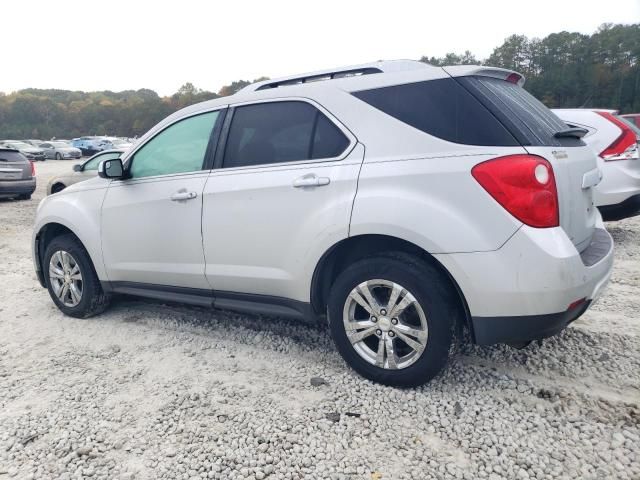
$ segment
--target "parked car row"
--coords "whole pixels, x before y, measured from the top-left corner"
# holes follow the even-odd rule
[[[58,160],[69,159],[78,159],[83,156],[90,156],[102,151],[116,149],[125,150],[132,147],[133,142],[128,139],[113,137],[82,137],[67,141],[69,140],[56,139],[49,141],[43,141],[35,139],[21,140],[0,140],[0,146],[7,146],[8,148],[17,149],[30,160],[41,161],[48,159],[54,159]]]
[[[105,150],[118,149],[126,150],[132,147],[133,143],[127,139],[124,139],[115,137],[93,136],[86,136],[73,139],[71,143],[75,147],[81,150],[83,155],[87,156],[94,155],[94,154]]]
[[[466,328],[476,344],[506,343],[517,347],[554,335],[583,314],[601,296],[613,269],[613,242],[593,201],[610,165],[638,161],[627,130],[606,115],[596,114],[622,131],[614,140],[602,139],[602,148],[588,145],[608,127],[560,118],[522,88],[525,79],[517,72],[482,66],[436,67],[417,62],[398,61],[374,63],[255,83],[230,96],[193,105],[167,117],[119,157],[98,161],[97,176],[44,198],[37,212],[32,242],[35,271],[57,307],[68,316],[88,317],[105,311],[114,292],[216,307],[328,321],[336,348],[350,366],[367,378],[389,385],[410,386],[430,381],[445,365],[456,332]],[[631,179],[632,164],[622,173]],[[77,174],[92,171],[84,165]]]

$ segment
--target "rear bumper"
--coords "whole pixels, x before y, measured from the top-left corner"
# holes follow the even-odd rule
[[[560,332],[580,316],[589,308],[591,301],[586,301],[574,308],[561,313],[537,315],[506,317],[473,317],[472,319],[475,342],[481,345],[488,345],[498,343],[518,343],[550,337]]]
[[[33,178],[29,180],[22,180],[0,181],[0,197],[11,197],[16,195],[31,194],[35,191],[36,187],[36,180],[37,179]]]
[[[456,280],[467,302],[472,320],[473,335],[477,343],[488,344],[504,342],[515,342],[543,338],[558,332],[583,313],[596,301],[608,283],[613,265],[613,241],[600,220],[591,244],[580,254],[562,228],[537,229],[524,226],[501,248],[495,251],[458,254],[435,255]],[[580,304],[572,308],[570,306],[582,300]]]
[[[640,193],[628,198],[619,204],[598,207],[604,220],[608,221],[619,220],[633,216],[640,215]]]

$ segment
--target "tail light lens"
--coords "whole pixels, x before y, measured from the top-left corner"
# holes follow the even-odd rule
[[[36,174],[34,161],[30,161],[31,171],[31,175],[33,178]]]
[[[595,112],[611,122],[621,129],[621,134],[605,149],[600,153],[600,157],[607,161],[634,159],[638,159],[638,140],[634,131],[627,125],[612,114],[608,112]]]
[[[487,192],[503,207],[512,215],[520,221],[532,227],[543,228],[555,227],[559,225],[559,212],[557,191],[553,169],[550,163],[542,157],[532,155],[520,154],[495,158],[476,165],[471,171],[472,175]]]

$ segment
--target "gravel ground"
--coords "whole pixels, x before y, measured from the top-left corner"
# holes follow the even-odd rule
[[[72,167],[68,161],[37,163],[39,187],[32,201],[0,201],[0,478],[237,479],[479,479],[640,479],[640,218],[607,224],[617,244],[615,271],[610,286],[597,305],[560,336],[519,351],[506,347],[461,347],[443,374],[425,388],[401,391],[367,382],[350,371],[334,350],[326,328],[271,318],[121,298],[101,317],[84,320],[63,317],[34,277],[29,248],[34,213],[49,177]]]

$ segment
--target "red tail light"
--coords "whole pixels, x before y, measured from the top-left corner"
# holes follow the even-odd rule
[[[622,160],[637,158],[637,138],[635,132],[627,125],[612,114],[608,112],[595,112],[613,123],[622,130],[621,134],[615,139],[613,143],[600,153],[600,155],[605,161]]]
[[[522,222],[532,227],[543,228],[555,227],[559,225],[559,212],[557,190],[552,166],[546,159],[533,155],[519,154],[501,157],[483,162],[475,166],[471,172],[473,176],[490,195],[511,214]]]
[[[35,166],[33,161],[30,161],[31,169],[31,176],[34,177],[36,175]]]

